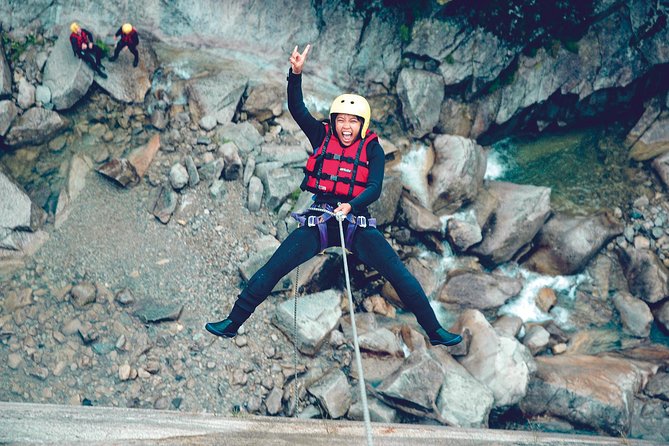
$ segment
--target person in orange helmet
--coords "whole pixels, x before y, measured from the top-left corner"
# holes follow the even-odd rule
[[[102,71],[104,67],[101,62],[102,51],[100,47],[94,43],[93,36],[91,32],[80,27],[78,23],[74,22],[70,25],[70,42],[75,56],[83,60],[100,76],[107,79],[107,74]]]
[[[137,49],[139,43],[139,39],[137,31],[130,23],[124,23],[118,30],[115,35],[116,38],[121,37],[115,48],[113,56],[110,59],[112,62],[116,60],[119,54],[124,47],[127,47],[134,56],[133,66],[137,68],[139,61],[139,55]]]

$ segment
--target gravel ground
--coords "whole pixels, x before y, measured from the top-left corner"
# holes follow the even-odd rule
[[[266,413],[261,400],[275,387],[282,388],[287,377],[292,377],[292,344],[269,321],[275,304],[283,298],[276,296],[261,306],[234,340],[216,338],[203,331],[204,322],[224,318],[242,286],[237,266],[256,250],[254,243],[263,235],[256,227],[272,227],[272,217],[264,210],[252,215],[244,208],[245,190],[240,181],[226,182],[227,191],[224,202],[214,203],[204,182],[180,194],[178,210],[167,226],[160,223],[147,210],[155,189],[143,183],[131,190],[120,189],[94,172],[88,175],[86,187],[73,206],[68,219],[58,230],[49,224],[50,239],[36,254],[28,267],[0,288],[5,293],[24,291],[34,301],[0,320],[0,340],[10,348],[0,348],[0,400],[138,407],[229,413],[240,406],[252,412]],[[179,321],[143,324],[134,311],[148,301],[184,305]],[[79,307],[68,292],[71,286],[86,282],[97,285],[97,302]],[[123,306],[112,297],[127,287],[136,299],[130,306]],[[327,346],[317,358],[301,359],[316,368],[332,353]],[[82,325],[93,342],[76,332],[77,322]]]

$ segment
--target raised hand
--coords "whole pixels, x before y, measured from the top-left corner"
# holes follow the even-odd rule
[[[301,55],[298,51],[298,46],[295,47],[291,55],[289,60],[291,64],[291,69],[294,74],[300,74],[307,57],[308,53],[310,49],[310,44],[307,45]]]

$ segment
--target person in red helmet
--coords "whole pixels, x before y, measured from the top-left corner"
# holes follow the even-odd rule
[[[375,219],[370,217],[367,207],[380,197],[384,173],[385,155],[376,134],[370,130],[371,109],[365,97],[354,94],[344,94],[335,98],[330,108],[329,121],[324,123],[312,116],[304,104],[300,76],[310,48],[309,44],[301,54],[296,46],[290,57],[291,68],[288,75],[288,105],[290,113],[315,149],[306,164],[301,189],[313,192],[314,203],[306,214],[293,214],[300,224],[277,249],[268,262],[254,274],[243,289],[226,319],[205,324],[205,329],[216,336],[234,337],[240,327],[266,298],[279,280],[293,269],[328,247],[340,245],[339,226],[332,214],[339,214],[344,217],[345,245],[358,260],[381,273],[394,287],[407,309],[411,311],[427,334],[432,345],[454,345],[462,341],[461,335],[448,332],[439,323],[424,291],[417,279],[410,273],[380,231],[376,230]]]
[[[70,42],[75,56],[83,60],[99,75],[104,78],[107,78],[107,74],[102,71],[104,67],[101,62],[102,51],[101,48],[94,43],[92,32],[82,28],[74,21],[70,26]]]
[[[116,60],[119,54],[124,47],[127,47],[134,57],[133,66],[137,68],[139,61],[139,55],[137,49],[139,42],[138,31],[129,23],[124,23],[118,30],[115,35],[116,38],[121,37],[115,48],[113,56],[110,59],[112,62]]]

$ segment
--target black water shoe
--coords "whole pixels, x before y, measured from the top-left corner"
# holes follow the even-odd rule
[[[237,329],[230,326],[234,324],[230,319],[226,319],[221,321],[212,323],[207,323],[204,328],[209,332],[217,336],[223,336],[221,337],[231,338],[237,335]]]
[[[462,341],[462,336],[449,332],[443,328],[439,328],[434,332],[429,334],[430,341],[431,345],[435,345],[452,346],[457,344]]]

